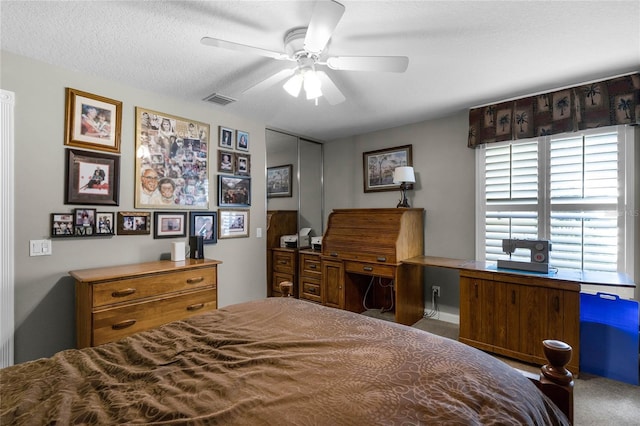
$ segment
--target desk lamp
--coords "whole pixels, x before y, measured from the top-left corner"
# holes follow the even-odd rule
[[[394,171],[393,183],[400,184],[400,188],[402,192],[402,197],[401,201],[397,205],[398,208],[403,207],[407,208],[410,207],[408,201],[406,197],[406,192],[408,188],[409,190],[411,184],[415,182],[415,178],[414,171],[413,167],[407,166],[403,166],[401,167],[396,167]]]

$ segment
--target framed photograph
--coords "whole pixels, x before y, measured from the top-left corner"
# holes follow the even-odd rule
[[[118,212],[117,227],[117,235],[146,235],[150,234],[151,217],[149,212]]]
[[[292,166],[290,163],[289,165],[285,165],[267,168],[267,198],[282,197],[292,197]]]
[[[249,154],[240,153],[236,153],[235,158],[235,175],[249,176],[251,167],[250,156]]]
[[[187,221],[187,212],[154,212],[154,239],[163,238],[186,237]]]
[[[120,157],[114,155],[70,149],[66,149],[65,197],[64,204],[119,205],[119,185]]]
[[[218,238],[222,239],[229,238],[236,238],[249,237],[249,210],[218,210],[219,223],[218,234]]]
[[[399,184],[393,184],[393,176],[395,168],[401,166],[413,166],[412,161],[412,145],[406,145],[397,147],[373,151],[363,153],[364,192],[389,191],[399,190]],[[407,189],[414,189],[411,183]]]
[[[122,102],[66,87],[65,130],[65,145],[117,153],[120,153],[121,129]]]
[[[203,244],[213,244],[217,242],[217,212],[190,212],[190,229],[189,236],[203,236]]]
[[[187,209],[209,209],[208,191],[209,181],[209,162],[208,145],[209,125],[204,123],[163,113],[136,107],[136,155],[135,208]]]
[[[249,151],[249,133],[243,131],[237,130],[236,135],[236,149],[240,151]]]
[[[234,176],[218,175],[218,204],[222,207],[226,207],[251,206],[251,181],[250,177]]]
[[[96,234],[101,235],[115,235],[115,216],[114,212],[97,212],[96,230]]]
[[[75,231],[74,227],[75,223],[74,218],[74,214],[70,213],[51,213],[51,238],[67,237],[71,237],[75,236]]]
[[[95,234],[96,214],[96,209],[86,209],[74,209],[74,236],[89,236]]]
[[[222,150],[218,150],[218,172],[224,173],[228,173],[232,174],[235,173],[235,153],[231,151]]]
[[[219,146],[223,148],[232,149],[234,148],[234,140],[233,136],[235,131],[232,129],[221,126],[219,126]]]

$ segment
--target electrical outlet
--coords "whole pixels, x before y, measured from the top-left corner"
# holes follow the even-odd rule
[[[440,286],[432,286],[432,292],[436,297],[440,297]]]

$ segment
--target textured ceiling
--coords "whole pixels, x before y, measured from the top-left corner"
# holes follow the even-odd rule
[[[315,3],[311,1],[1,1],[1,49],[176,98],[198,102],[215,91],[238,100],[226,106],[206,104],[213,112],[224,111],[265,122],[269,126],[323,141],[423,121],[491,102],[640,70],[640,1],[340,1],[347,9],[328,46],[330,55],[403,55],[409,57],[409,67],[405,74],[327,70],[348,100],[332,107],[322,98],[317,106],[303,98],[291,98],[279,84],[262,91],[243,91],[291,63],[202,45],[200,39],[207,36],[283,52],[283,35],[291,28],[308,25]]]

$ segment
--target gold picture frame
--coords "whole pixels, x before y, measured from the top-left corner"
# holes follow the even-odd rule
[[[66,88],[65,93],[66,100],[65,111],[65,145],[116,153],[120,153],[121,133],[122,102],[116,100],[70,88]]]

